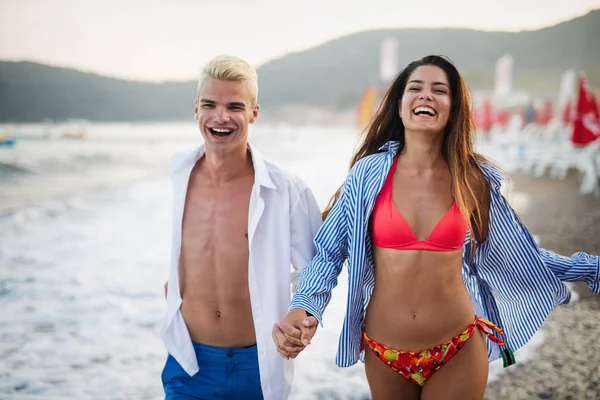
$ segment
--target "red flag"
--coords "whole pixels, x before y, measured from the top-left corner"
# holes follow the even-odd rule
[[[600,118],[600,109],[598,106],[595,95],[593,93],[591,96],[592,109],[594,112],[596,116],[596,118]]]
[[[587,85],[584,77],[581,76],[579,80],[579,92],[576,109],[571,140],[574,144],[585,145],[596,140],[600,135],[600,120],[595,100],[593,94]]]

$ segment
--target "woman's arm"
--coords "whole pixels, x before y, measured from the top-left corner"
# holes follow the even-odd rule
[[[591,291],[600,295],[600,257],[594,255],[590,255],[582,252],[578,252],[569,257],[560,255],[545,249],[539,248],[540,254],[545,264],[556,276],[560,280],[566,282],[571,282],[582,281],[586,283]]]

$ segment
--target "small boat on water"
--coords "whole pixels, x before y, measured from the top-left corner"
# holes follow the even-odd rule
[[[66,131],[61,134],[61,138],[74,139],[84,139],[87,137],[87,133],[84,131]]]
[[[86,139],[88,135],[87,128],[89,121],[82,119],[69,119],[62,125],[61,130],[60,137],[67,139]]]
[[[14,135],[7,133],[0,133],[0,147],[10,147],[14,146],[17,140],[17,139]]]

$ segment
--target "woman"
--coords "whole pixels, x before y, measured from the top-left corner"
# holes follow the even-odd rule
[[[351,366],[364,356],[366,376],[374,399],[483,399],[488,375],[488,362],[503,356],[506,366],[515,362],[511,351],[525,345],[553,308],[569,301],[570,292],[561,281],[585,280],[593,292],[600,293],[599,257],[578,253],[569,258],[538,248],[532,237],[500,192],[503,174],[482,156],[474,152],[469,93],[463,80],[452,63],[440,56],[429,56],[410,64],[398,76],[386,94],[352,162],[348,177],[324,213],[325,221],[315,239],[318,254],[305,268],[285,319],[274,327],[273,338],[283,357],[295,357],[310,341],[335,286],[344,261],[348,263],[348,304],[336,359],[337,366]]]

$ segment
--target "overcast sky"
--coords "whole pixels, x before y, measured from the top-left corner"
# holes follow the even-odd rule
[[[0,0],[0,60],[29,60],[129,79],[148,80],[176,80],[193,79],[201,65],[217,53],[229,53],[243,57],[257,66],[287,53],[302,50],[350,33],[381,28],[432,27],[466,27],[475,29],[512,31],[537,29],[580,16],[593,9],[600,9],[600,0],[429,0],[425,1],[375,0],[306,0],[296,1],[274,0],[50,0]]]

